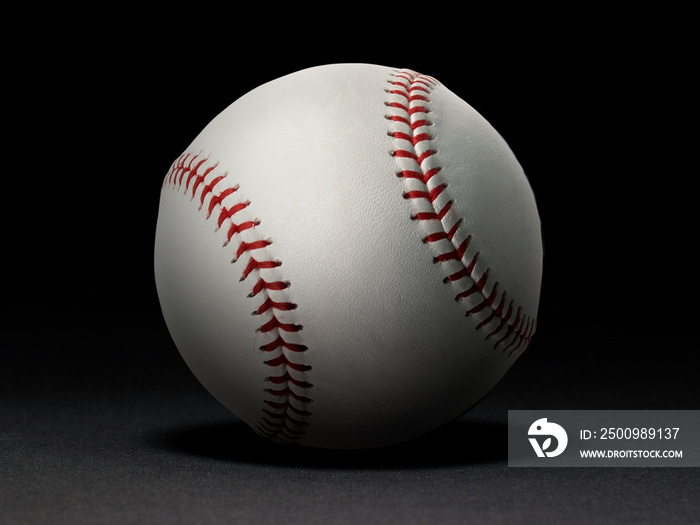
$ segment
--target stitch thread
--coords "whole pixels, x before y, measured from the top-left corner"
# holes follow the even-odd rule
[[[312,414],[307,408],[313,401],[307,392],[314,387],[306,378],[306,373],[312,370],[311,366],[293,361],[289,356],[307,351],[306,345],[287,340],[288,334],[301,331],[303,326],[299,324],[282,322],[276,313],[294,311],[298,306],[292,302],[273,299],[268,292],[282,292],[290,287],[289,281],[269,281],[264,279],[261,270],[278,268],[282,263],[268,257],[265,249],[273,243],[270,239],[243,240],[240,236],[242,232],[255,229],[261,224],[259,220],[242,217],[242,213],[250,205],[250,201],[237,201],[232,197],[239,189],[239,184],[217,191],[216,187],[229,173],[215,174],[219,163],[208,163],[208,158],[186,152],[174,162],[165,178],[163,185],[182,190],[193,199],[198,197],[200,211],[204,208],[206,221],[215,215],[216,231],[228,225],[224,246],[235,241],[239,242],[231,263],[247,258],[240,277],[241,282],[252,276],[257,278],[247,298],[257,298],[258,306],[251,314],[268,318],[255,331],[266,335],[269,341],[258,349],[270,356],[262,362],[271,369],[271,375],[264,378],[269,387],[262,389],[267,396],[263,401],[261,416],[255,429],[258,434],[281,443],[291,443],[302,436],[309,424],[307,420]]]
[[[480,252],[473,248],[473,234],[465,234],[462,218],[456,217],[453,209],[454,201],[449,198],[447,182],[443,180],[442,168],[437,162],[436,138],[429,133],[433,123],[429,120],[430,108],[430,95],[438,83],[435,79],[409,70],[397,70],[388,81],[390,87],[385,90],[389,97],[385,104],[390,112],[385,117],[393,124],[387,135],[394,137],[395,149],[389,153],[396,159],[399,169],[396,175],[404,180],[407,190],[402,196],[413,202],[418,210],[410,219],[426,224],[430,231],[422,240],[435,251],[434,263],[443,264],[448,274],[442,281],[459,289],[454,299],[466,306],[466,316],[478,317],[477,329],[486,332],[485,340],[492,340],[494,348],[499,348],[510,357],[521,353],[528,346],[536,328],[535,320],[523,312],[521,307],[515,307],[514,300],[507,301],[505,289],[501,293],[499,283],[490,278],[490,269],[481,270]]]

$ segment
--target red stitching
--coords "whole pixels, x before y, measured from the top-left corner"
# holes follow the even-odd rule
[[[306,345],[286,340],[287,334],[298,332],[304,327],[299,324],[281,322],[276,313],[294,311],[298,305],[287,301],[273,300],[268,291],[285,291],[291,284],[285,281],[267,281],[261,277],[260,270],[280,267],[282,263],[267,257],[266,248],[273,242],[269,239],[242,240],[240,233],[258,227],[261,221],[242,218],[241,213],[250,205],[250,201],[236,201],[231,199],[239,189],[238,184],[218,191],[216,187],[228,174],[215,174],[218,163],[208,164],[208,158],[188,153],[181,156],[173,164],[162,185],[179,189],[184,188],[185,193],[195,200],[199,189],[199,209],[206,207],[206,220],[215,215],[216,230],[228,224],[225,246],[235,240],[238,244],[231,262],[235,263],[245,256],[248,262],[243,266],[240,281],[244,281],[252,275],[258,276],[247,298],[257,297],[258,306],[251,314],[268,318],[255,331],[268,335],[271,341],[259,348],[271,357],[262,362],[273,370],[273,374],[264,379],[271,386],[262,390],[271,398],[263,400],[262,414],[256,428],[257,433],[281,443],[289,443],[302,436],[309,423],[305,420],[313,414],[307,408],[313,402],[307,392],[314,386],[304,378],[306,373],[312,370],[311,366],[293,361],[289,356],[307,351]]]
[[[455,299],[467,305],[466,316],[481,316],[476,329],[487,331],[486,340],[494,340],[494,348],[499,347],[510,356],[520,353],[528,346],[536,328],[535,320],[525,314],[519,306],[513,318],[514,301],[506,302],[506,291],[499,292],[499,282],[491,283],[489,268],[480,274],[479,251],[469,250],[473,240],[472,234],[461,236],[462,218],[454,217],[453,208],[454,202],[447,197],[448,184],[439,179],[442,168],[434,163],[438,153],[435,147],[436,139],[426,130],[433,125],[428,117],[431,92],[438,84],[434,79],[408,70],[400,70],[388,81],[391,87],[385,90],[391,98],[385,104],[391,112],[385,117],[394,125],[388,134],[394,138],[397,147],[391,154],[400,166],[396,176],[403,178],[409,188],[403,195],[408,200],[428,202],[429,210],[424,205],[410,219],[421,221],[436,221],[441,226],[440,230],[426,235],[422,242],[429,245],[437,252],[433,263],[457,264],[458,268],[443,279],[444,283],[460,287]],[[445,248],[447,242],[451,248]]]

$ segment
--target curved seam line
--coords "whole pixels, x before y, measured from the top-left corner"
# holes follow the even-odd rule
[[[442,282],[457,285],[467,280],[472,284],[456,296],[456,301],[466,301],[475,296],[479,298],[476,303],[469,306],[465,315],[483,316],[476,329],[488,329],[486,339],[496,338],[494,347],[503,346],[502,351],[510,356],[517,355],[526,349],[536,329],[536,321],[518,307],[514,313],[514,301],[506,302],[506,290],[498,293],[499,283],[489,284],[489,267],[479,277],[477,267],[480,253],[471,247],[472,235],[462,235],[462,218],[455,218],[447,190],[448,184],[441,180],[442,167],[437,163],[438,152],[434,146],[435,138],[429,132],[432,122],[428,119],[430,95],[438,83],[435,79],[406,69],[396,71],[389,82],[392,87],[385,90],[393,99],[385,103],[392,111],[386,118],[392,121],[394,127],[388,134],[394,137],[397,147],[391,153],[397,160],[402,168],[397,175],[414,187],[417,183],[421,188],[407,191],[403,198],[429,203],[429,210],[420,211],[411,217],[415,220],[440,222],[441,229],[426,236],[422,242],[435,246],[448,240],[452,248],[434,257],[434,263],[459,263],[457,271],[450,273]],[[441,201],[445,201],[441,208],[436,204]]]
[[[306,393],[314,384],[294,376],[293,372],[302,374],[311,370],[311,366],[292,362],[284,351],[299,353],[308,350],[304,345],[287,341],[282,332],[296,332],[302,329],[302,325],[281,322],[274,311],[291,311],[298,306],[290,302],[272,300],[267,290],[281,291],[289,287],[289,283],[282,281],[265,281],[260,274],[260,269],[280,267],[282,263],[264,256],[266,247],[273,242],[268,239],[257,239],[247,242],[239,238],[242,231],[258,228],[259,220],[246,220],[236,223],[233,218],[250,205],[250,201],[237,202],[229,207],[224,206],[224,200],[239,190],[238,184],[226,188],[219,192],[215,192],[215,187],[228,173],[217,174],[218,163],[208,164],[208,158],[186,152],[174,162],[163,183],[163,187],[184,188],[185,195],[189,194],[192,200],[196,199],[199,187],[199,210],[205,209],[205,220],[209,220],[217,210],[215,231],[221,229],[225,222],[229,223],[224,247],[237,238],[239,243],[231,263],[238,262],[245,253],[249,256],[248,262],[243,268],[240,281],[246,280],[251,274],[256,273],[258,279],[248,297],[260,296],[260,306],[251,314],[258,315],[269,314],[270,318],[255,331],[268,334],[273,340],[259,349],[264,352],[277,352],[276,356],[264,361],[265,365],[280,370],[265,379],[271,386],[263,391],[275,400],[265,399],[262,414],[255,429],[257,433],[281,443],[289,443],[301,438],[309,424],[306,420],[312,415],[307,406],[314,401]],[[253,257],[253,250],[259,251],[264,257]],[[298,406],[291,403],[293,399]]]

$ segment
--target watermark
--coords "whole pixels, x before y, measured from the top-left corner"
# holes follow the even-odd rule
[[[700,410],[554,410],[546,411],[523,410],[508,412],[508,467],[700,467]]]
[[[561,454],[565,449],[568,443],[568,436],[564,428],[557,424],[547,421],[547,418],[542,418],[534,422],[530,427],[528,433],[530,442],[538,457],[555,457]],[[538,436],[540,437],[545,436],[544,440],[541,444],[538,440]],[[555,440],[556,446],[552,447],[552,440]]]

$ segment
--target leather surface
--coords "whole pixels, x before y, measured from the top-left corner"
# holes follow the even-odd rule
[[[402,144],[390,133],[398,128],[386,118],[392,109],[386,103],[403,98],[388,94],[396,69],[371,65],[347,64],[311,68],[263,85],[229,106],[196,137],[181,161],[180,176],[195,173],[203,177],[164,183],[156,236],[155,271],[161,305],[171,335],[192,372],[218,400],[255,429],[269,406],[270,377],[288,375],[309,387],[296,389],[308,401],[289,401],[302,415],[291,415],[302,431],[292,440],[309,446],[352,448],[385,445],[416,437],[462,414],[491,389],[519,356],[495,345],[482,324],[492,307],[467,316],[474,303],[455,300],[456,294],[488,272],[488,281],[480,296],[488,296],[497,282],[497,295],[517,309],[535,323],[542,268],[540,228],[535,200],[523,171],[504,140],[473,108],[437,82],[429,94],[431,147],[447,190],[439,197],[452,200],[451,219],[461,219],[459,235],[472,237],[463,261],[434,262],[441,247],[424,242],[425,236],[445,228],[435,221],[414,220],[426,203],[404,197],[415,181],[396,176],[403,163],[393,154]],[[442,282],[479,253],[470,278],[453,284]],[[289,345],[303,345],[305,352],[259,350],[281,336]],[[251,315],[265,298],[294,308]],[[285,289],[265,290],[250,297],[258,280],[290,284]],[[251,257],[280,265],[257,269],[241,281]],[[260,330],[274,316],[275,322],[304,327],[295,331]],[[264,363],[281,355],[304,370]],[[228,239],[231,222],[256,224]],[[234,189],[207,217],[212,196]],[[229,210],[241,203],[245,206],[218,225],[222,206]],[[243,250],[262,240],[272,241],[261,249]],[[208,194],[206,184],[225,174]]]

